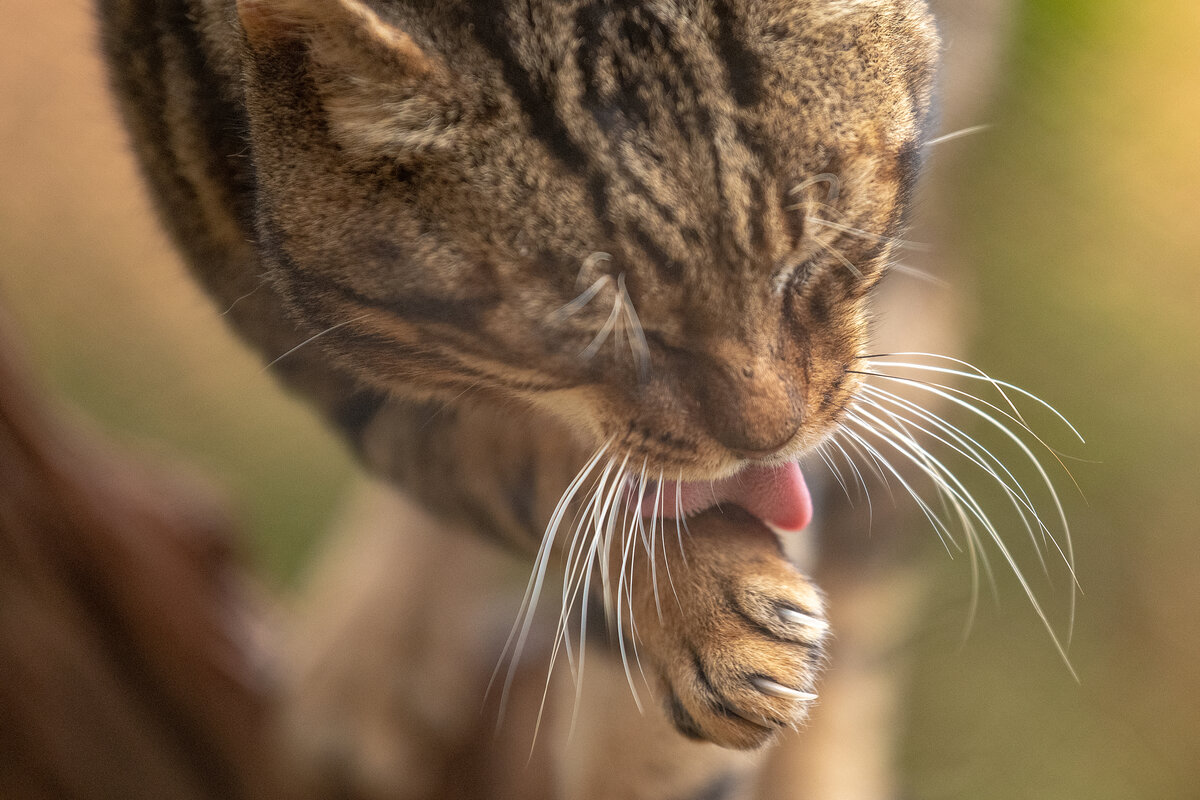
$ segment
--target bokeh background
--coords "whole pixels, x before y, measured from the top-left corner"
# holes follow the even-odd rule
[[[962,559],[950,560],[931,535],[926,559],[936,587],[913,644],[917,669],[908,695],[903,764],[912,797],[1187,800],[1200,797],[1200,468],[1200,7],[1190,0],[1030,0],[1021,7],[995,99],[979,115],[990,131],[946,145],[942,166],[956,220],[947,240],[977,300],[966,355],[995,374],[1035,390],[1067,414],[1089,440],[1085,447],[1056,434],[1083,495],[1066,492],[1083,592],[1070,657],[1080,681],[1073,680],[1012,578],[998,569],[994,602],[987,587],[969,637],[960,636],[973,587]],[[304,408],[285,396],[224,328],[213,305],[193,287],[153,220],[119,131],[94,50],[90,8],[83,0],[43,3],[2,1],[0,45],[0,300],[15,316],[29,351],[51,389],[125,441],[188,459],[224,486],[250,533],[247,551],[271,585],[286,593],[356,479],[349,457]],[[1068,592],[1060,575],[1045,599],[1059,623]]]

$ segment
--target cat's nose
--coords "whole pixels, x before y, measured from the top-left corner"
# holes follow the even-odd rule
[[[785,372],[766,359],[743,359],[738,363],[726,362],[706,375],[698,388],[704,423],[713,438],[728,449],[744,457],[763,457],[779,451],[791,442],[803,421],[804,411],[800,388],[789,379]]]

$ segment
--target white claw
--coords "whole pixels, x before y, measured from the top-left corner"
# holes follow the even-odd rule
[[[818,697],[816,693],[804,692],[788,687],[766,678],[754,675],[750,680],[760,691],[778,697],[809,702],[815,701]]]
[[[822,632],[827,631],[830,627],[827,621],[787,607],[779,609],[779,613],[782,619],[786,622],[797,624],[812,628]]]

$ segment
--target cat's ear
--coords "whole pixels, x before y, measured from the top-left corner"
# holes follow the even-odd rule
[[[317,60],[331,67],[338,66],[354,71],[365,70],[376,71],[387,68],[417,77],[428,72],[434,65],[407,33],[380,18],[376,12],[360,0],[237,0],[238,18],[249,40],[255,45],[270,47],[284,40],[306,39]]]
[[[383,19],[361,0],[237,0],[238,16],[251,50],[263,53],[299,42],[307,47],[309,69],[331,132],[351,157],[372,159],[389,155],[398,156],[451,146],[463,109],[452,79],[438,58],[426,54],[407,33]]]

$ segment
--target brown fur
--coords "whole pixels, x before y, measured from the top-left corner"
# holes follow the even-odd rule
[[[721,478],[756,460],[783,462],[808,451],[836,427],[859,383],[848,369],[866,348],[869,291],[883,274],[904,218],[930,107],[936,39],[927,11],[916,0],[751,0],[670,4],[518,2],[409,3],[315,0],[100,0],[106,48],[134,144],[163,215],[194,271],[285,381],[308,397],[345,433],[369,465],[438,515],[531,549],[541,537],[555,504],[592,449],[605,442],[633,462],[689,479]],[[636,570],[631,584],[638,643],[667,718],[683,733],[734,748],[758,747],[804,717],[807,703],[757,692],[749,678],[761,675],[798,691],[812,688],[823,637],[779,622],[780,607],[821,615],[820,599],[763,528],[748,518],[710,514],[693,521],[669,587]],[[615,307],[623,326],[598,347],[593,344]],[[879,235],[862,237],[812,223],[812,215]],[[598,290],[588,303],[572,303],[591,287]],[[837,174],[836,193],[818,178]]]
[[[313,3],[309,20],[278,25],[250,38],[245,62],[250,133],[257,175],[256,220],[267,269],[295,316],[348,370],[380,388],[420,396],[454,397],[465,389],[486,397],[516,397],[560,417],[597,442],[614,436],[629,454],[696,478],[731,472],[747,454],[791,458],[824,437],[851,395],[854,382],[841,380],[865,338],[864,296],[888,259],[890,248],[847,235],[832,242],[798,216],[809,198],[788,195],[804,179],[834,169],[843,181],[832,214],[843,223],[886,234],[897,230],[929,96],[932,38],[926,18],[915,9],[854,3],[830,22],[819,8],[749,4],[741,18],[722,22],[702,7],[661,19],[645,9],[609,14],[557,4],[534,5],[530,22],[503,8],[441,6],[437,13],[403,8],[336,13]],[[603,275],[623,278],[650,343],[642,364],[613,348],[579,357],[607,317],[616,281],[570,317],[555,313]],[[755,62],[753,106],[736,98],[734,65],[724,65],[716,42],[721,24],[746,28],[738,59]],[[582,24],[595,24],[595,49],[575,49]],[[858,279],[822,247],[836,247],[862,276]],[[429,53],[415,48],[412,37],[427,40]],[[698,81],[726,71],[725,81]]]

